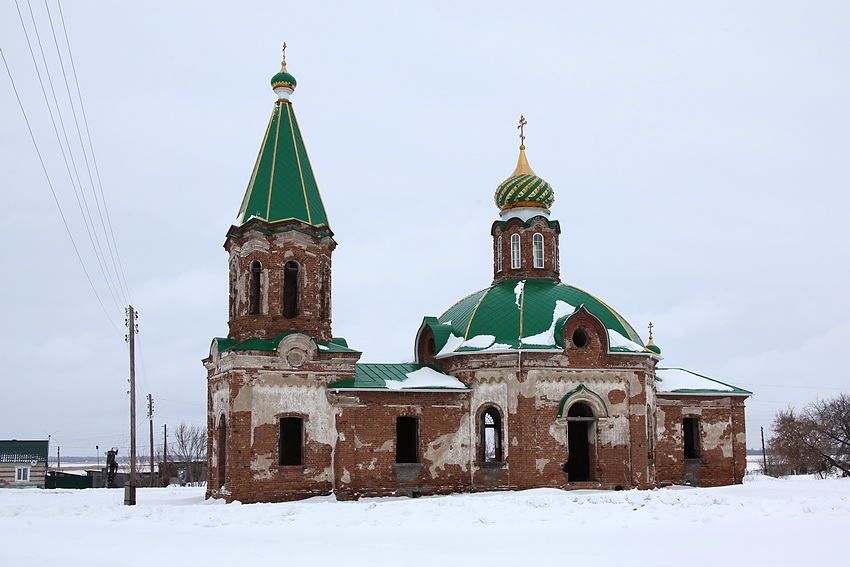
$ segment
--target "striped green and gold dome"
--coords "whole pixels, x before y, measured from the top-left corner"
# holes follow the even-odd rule
[[[520,146],[520,153],[516,169],[509,178],[500,184],[495,194],[495,203],[503,213],[516,208],[539,208],[548,212],[554,201],[554,193],[550,184],[535,174],[529,165],[525,155],[524,146]]]
[[[297,81],[292,75],[287,72],[285,60],[281,66],[281,70],[271,78],[270,82],[273,89],[280,87],[287,87],[293,90],[297,85]]]

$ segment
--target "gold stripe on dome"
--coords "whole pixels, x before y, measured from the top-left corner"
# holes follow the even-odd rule
[[[544,210],[548,214],[550,213],[550,209],[543,203],[532,201],[527,202],[524,201],[520,202],[516,202],[508,204],[502,206],[501,209],[504,212],[514,209],[521,208],[538,208]]]
[[[479,307],[483,301],[493,288],[492,285],[482,296],[477,303],[470,317],[468,322],[467,327],[464,333],[464,342],[467,340],[470,329],[473,322],[476,314]]]
[[[275,115],[276,106],[275,106],[269,120],[267,127],[255,165],[242,205],[241,205],[239,214],[242,218],[240,222],[244,223],[246,219],[245,218],[254,188],[258,171],[266,145],[271,128]]]

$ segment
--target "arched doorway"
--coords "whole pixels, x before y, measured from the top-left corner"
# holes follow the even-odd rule
[[[593,458],[591,438],[594,432],[594,424],[596,420],[590,407],[585,402],[576,402],[569,409],[567,416],[567,423],[568,459],[566,469],[568,477],[568,482],[579,482],[592,480],[592,462]]]

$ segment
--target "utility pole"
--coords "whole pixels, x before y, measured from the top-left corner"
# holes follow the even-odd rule
[[[61,472],[61,467],[60,450],[60,446],[57,445],[57,470]]]
[[[764,427],[760,427],[761,433],[761,438],[763,458],[763,474],[766,475],[768,474],[768,467],[767,463],[764,436]]]
[[[155,486],[154,481],[154,436],[153,413],[153,399],[151,394],[148,394],[148,414],[150,429],[150,487]]]
[[[127,318],[126,323],[128,328],[127,341],[129,345],[130,360],[129,362],[130,376],[129,380],[130,384],[130,475],[129,483],[125,487],[125,492],[124,505],[136,505],[136,441],[135,388],[135,335],[138,331],[136,323],[136,312],[130,304],[127,309]]]
[[[167,461],[167,424],[163,424],[163,450],[162,461],[160,465],[160,476],[167,473],[165,472],[168,470]],[[162,486],[166,486],[165,485],[161,483]]]

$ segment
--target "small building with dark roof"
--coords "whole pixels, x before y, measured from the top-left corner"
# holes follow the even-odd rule
[[[44,488],[49,448],[49,440],[0,440],[0,488],[5,487],[21,488],[26,487]]]
[[[440,316],[425,316],[414,338],[414,364],[360,364],[360,353],[331,333],[331,256],[336,244],[290,99],[297,83],[284,64],[271,83],[278,97],[235,224],[228,230],[224,246],[229,256],[229,335],[214,339],[204,363],[208,376],[209,497],[248,502],[289,500],[331,494],[341,498],[557,487],[561,488],[646,489],[674,483],[713,486],[742,482],[745,466],[744,400],[752,393],[680,368],[660,368],[661,350],[649,335],[647,343],[622,315],[596,296],[561,281],[560,224],[549,216],[556,197],[552,186],[532,171],[525,152],[524,119],[520,119],[521,141],[516,169],[495,191],[499,217],[491,224],[493,278],[490,286],[462,297]]]

